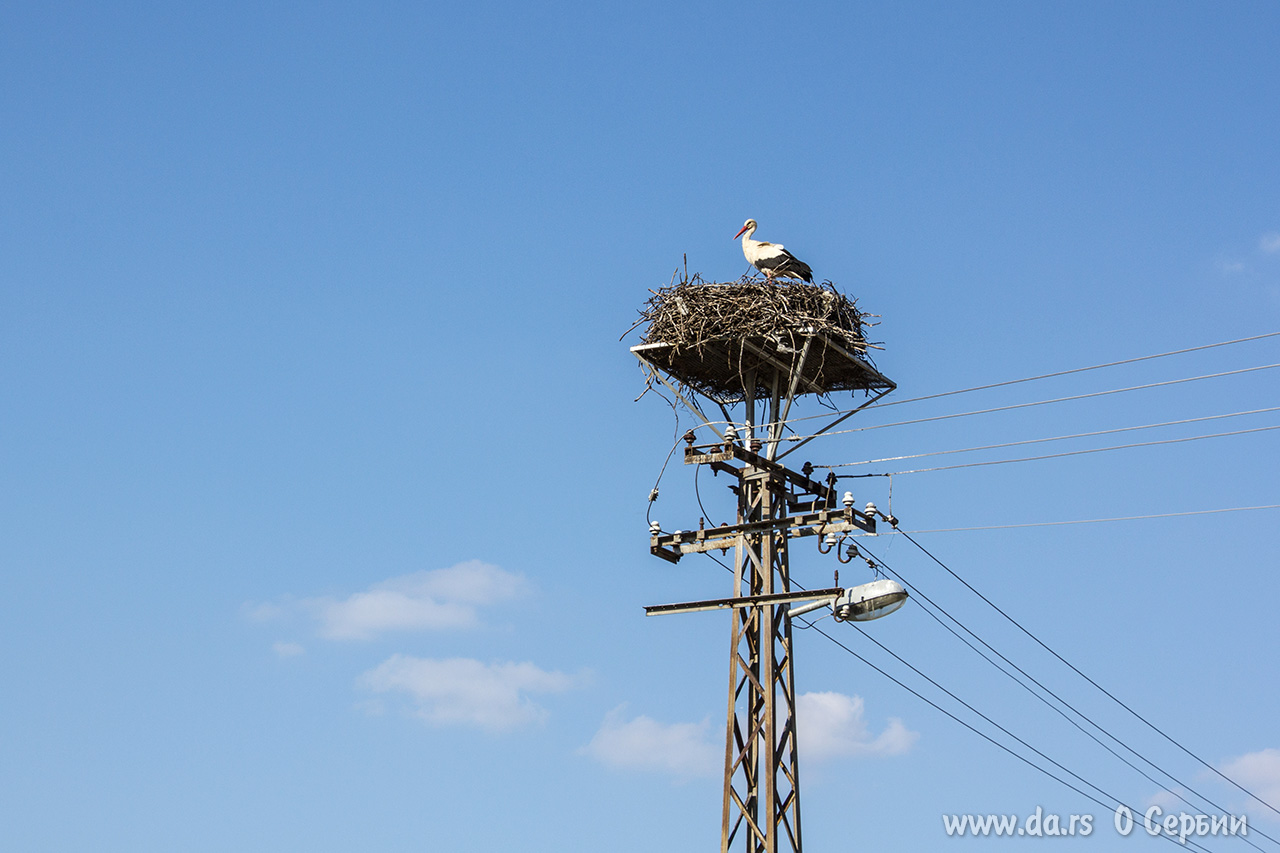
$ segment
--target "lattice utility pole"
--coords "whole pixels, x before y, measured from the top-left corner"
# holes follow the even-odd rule
[[[792,663],[791,621],[787,612],[788,604],[777,604],[735,609],[730,654],[730,687],[725,759],[721,849],[727,852],[740,829],[747,831],[747,850],[801,850],[799,775],[796,738],[794,670]],[[747,465],[739,470],[738,523],[759,525],[762,532],[739,535],[736,548],[734,598],[791,592],[786,531],[777,532],[772,525],[786,517],[785,477],[770,468]]]
[[[650,552],[674,563],[687,553],[735,549],[732,598],[645,608],[649,614],[725,609],[733,611],[724,774],[721,851],[725,853],[738,841],[748,853],[802,852],[791,607],[801,601],[836,600],[846,591],[834,588],[799,592],[791,588],[788,542],[795,537],[875,530],[874,508],[869,515],[853,508],[851,499],[837,500],[834,475],[824,482],[813,481],[808,463],[799,473],[779,464],[779,450],[793,400],[800,394],[852,388],[869,392],[863,408],[893,390],[893,383],[823,330],[806,328],[786,339],[743,335],[683,348],[658,341],[631,348],[653,381],[658,380],[722,440],[697,447],[694,432],[686,434],[685,464],[705,464],[736,479],[737,515],[736,524],[666,534],[654,523]],[[728,418],[728,406],[742,405],[742,436],[736,427],[708,420],[694,399],[694,393],[720,406]],[[757,422],[757,398],[762,404],[763,422]],[[814,433],[832,428],[842,417]]]

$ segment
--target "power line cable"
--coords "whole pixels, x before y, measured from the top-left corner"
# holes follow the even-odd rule
[[[926,468],[885,472],[888,476],[908,474],[936,472],[1044,460],[1119,450],[1171,444],[1270,431],[1280,429],[1280,425],[1271,426],[1186,437],[1160,440],[1070,451],[1026,457],[976,462]]]
[[[1280,367],[1280,362],[1271,364],[1138,385],[1036,401],[962,412],[840,430],[804,436],[790,436],[781,440],[794,441],[811,438],[868,431],[892,427],[918,424],[1007,411],[1077,400],[1088,399],[1116,394],[1243,374]]]
[[[1112,807],[1056,775],[966,722],[855,652],[818,627],[815,621],[796,619],[803,629],[813,629],[896,684],[984,739],[1089,800],[1107,809]],[[980,638],[872,553],[876,562],[901,580],[916,596],[932,605],[976,639],[1064,705],[1177,784],[1182,785],[1213,807],[1225,813],[1225,809],[1133,750],[1062,699]],[[1009,731],[938,683],[869,635],[865,636],[885,651],[979,717],[1086,786],[1132,811],[1132,807],[1057,762]],[[1014,676],[1002,668],[943,622],[926,607],[925,611],[940,624],[1003,673],[1014,680],[1067,720],[1153,784],[1163,788],[1167,787],[1125,759]],[[734,572],[732,568],[708,552],[703,552],[728,572]],[[1260,846],[1241,836],[1237,836],[1256,849],[1263,850]],[[1171,792],[1189,806],[1196,807],[1180,794]],[[1275,843],[1274,838],[1258,830],[1254,830]],[[804,590],[804,585],[792,580],[792,585]],[[1192,846],[1207,850],[1202,846],[1191,842]]]
[[[1028,765],[1105,809],[1112,809],[1111,805],[1084,791],[1039,765],[947,710],[842,643],[811,621],[806,627],[811,628],[865,664],[956,722]],[[1087,787],[1099,792],[1103,796],[1133,811],[1132,807],[1128,806],[1120,799],[1104,791],[1056,762],[1005,729],[936,683],[865,633],[859,633],[870,639],[909,668],[990,724],[1077,780]],[[1208,848],[1194,841],[1187,840],[1186,844],[1208,853]],[[1160,837],[1180,845],[1177,838],[1161,833]]]
[[[714,527],[717,526],[703,504],[700,494],[699,481],[699,473],[702,467],[702,463],[695,466],[694,483],[695,496],[700,509],[702,510],[703,516],[707,523]]]
[[[975,588],[905,531],[898,530],[915,546],[1012,624],[1074,672],[1172,744],[1215,774],[1280,816],[1280,810],[1226,775],[1151,722],[1064,658]]]
[[[680,443],[680,439],[677,439],[673,444],[661,468],[654,485],[649,495],[646,513],[646,523],[651,522],[651,515],[653,504],[657,499],[659,495],[659,488],[661,480],[672,456]],[[676,427],[677,435],[679,432],[679,422],[677,416]]]
[[[870,408],[881,408],[936,399],[963,394],[1118,366],[1280,336],[1280,331],[1176,350],[1021,378],[905,399],[874,403]],[[788,418],[787,424],[828,417],[834,414],[843,416],[858,411],[862,406],[846,410],[835,409],[825,414]],[[858,430],[847,430],[838,432],[826,432],[805,436],[798,434],[781,439],[794,442],[825,435],[841,434]],[[757,425],[761,429],[771,428],[775,424],[771,422]],[[659,394],[674,409],[674,403],[663,395]],[[726,419],[722,422],[718,421],[711,423],[734,423]],[[1038,405],[1055,400],[1023,405]],[[657,390],[650,385],[645,390]],[[1118,393],[1114,391],[1102,393]],[[962,415],[946,416],[957,417]]]
[[[927,602],[997,655],[1072,711],[1173,781],[1183,786],[1221,812],[1225,809],[1142,756],[1054,693],[975,634],[872,553],[871,555],[878,564],[896,576],[919,598]],[[811,628],[944,714],[1020,760],[1104,808],[1111,807],[1007,747],[922,695],[844,645],[810,621],[796,619],[805,630]],[[926,680],[985,721],[1086,786],[1132,811],[1132,807],[1052,759],[963,700],[864,632],[867,638]],[[1163,788],[1167,787],[1135,766],[1077,723],[958,634],[926,607],[925,612],[986,660],[1108,751],[1153,784]],[[727,571],[734,572],[733,568],[707,552],[703,553]],[[1181,794],[1171,792],[1189,806],[1196,807]],[[1240,838],[1259,851],[1264,849],[1246,838]],[[791,584],[802,590],[806,587],[792,579]],[[1270,835],[1257,831],[1264,837],[1276,842]],[[1192,846],[1207,850],[1202,846],[1191,842]]]
[[[1116,428],[1065,435],[955,449],[936,451],[829,465],[821,465],[814,467],[831,469],[898,461],[935,456],[1000,449],[1043,443],[1158,428],[1271,412],[1280,411],[1279,407],[1274,407],[1192,418],[1149,424]]]
[[[977,391],[990,389],[1106,368],[1130,364],[1149,360],[1279,336],[1280,332],[1273,332],[1259,335],[1172,351],[1049,373],[1020,379],[1010,380],[957,390],[879,404],[874,408],[879,408],[939,398]]]
[[[928,676],[857,625],[861,634],[885,652],[974,713],[1022,745],[1089,787],[1120,805],[1133,810],[1130,806],[1121,799],[1090,782],[1056,761],[988,717]]]
[[[1154,354],[1032,376],[910,398],[879,403],[871,407],[876,409],[924,401],[1019,384],[1140,362],[1280,336],[1280,331]],[[787,422],[796,422],[828,417],[832,414],[844,414],[847,410],[838,410],[832,413],[791,418]]]
[[[1158,781],[1082,726],[1011,672],[1007,670],[935,614],[935,609],[984,646],[1003,661],[1063,706],[1136,757],[1163,775],[1177,786],[1181,786],[1220,812],[1225,813],[1225,808],[1134,749],[1111,732],[1075,707],[988,643],[876,555],[863,547],[864,551],[882,568],[895,577],[910,590],[914,597],[927,603],[921,608],[940,625],[1004,675],[1012,680],[1100,746],[1154,785],[1168,790],[1190,807],[1197,807],[1166,783]],[[1280,844],[1278,840],[1260,830],[1255,830],[1274,843]],[[1258,850],[1264,849],[1246,839],[1242,839]]]
[[[993,525],[938,529],[916,530],[916,534],[925,534],[1014,529],[1036,527],[1071,525],[1166,518],[1259,510],[1280,509],[1280,504],[1271,504],[1214,509],[1103,518]],[[894,530],[888,534],[900,534],[902,531]],[[876,535],[886,535],[884,532]]]

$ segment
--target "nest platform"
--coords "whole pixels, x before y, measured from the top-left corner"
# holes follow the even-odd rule
[[[641,324],[648,322],[640,344],[630,349],[636,356],[696,392],[726,405],[751,397],[764,400],[795,383],[795,394],[826,394],[837,391],[888,391],[896,385],[876,370],[867,353],[870,346],[863,333],[870,323],[854,302],[828,282],[818,285],[787,281],[773,282],[747,278],[734,283],[707,283],[695,278],[656,290],[641,312]]]

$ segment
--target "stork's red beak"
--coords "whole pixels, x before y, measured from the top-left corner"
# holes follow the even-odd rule
[[[745,224],[734,236],[732,239],[736,239],[735,240],[747,230],[747,226]]]

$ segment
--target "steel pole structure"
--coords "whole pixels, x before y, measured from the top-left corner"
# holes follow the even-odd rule
[[[801,852],[801,835],[791,622],[786,604],[742,608],[735,611],[732,632],[725,760],[721,852],[727,853],[741,836],[747,853]],[[735,597],[790,592],[787,533],[773,528],[739,534],[735,551]],[[747,465],[739,472],[738,523],[773,521],[787,514],[786,483],[778,471]]]
[[[893,390],[894,383],[828,333],[794,318],[794,333],[709,340],[692,347],[657,341],[631,348],[652,379],[657,378],[721,440],[696,448],[694,432],[686,433],[685,464],[709,465],[715,473],[733,475],[738,501],[737,524],[714,527],[665,533],[651,521],[650,553],[675,564],[686,554],[735,549],[733,598],[646,608],[650,614],[732,608],[729,686],[723,788],[721,853],[737,847],[749,853],[802,853],[792,636],[788,546],[789,538],[875,530],[875,519],[853,508],[851,498],[838,510],[833,473],[824,484],[810,479],[814,469],[806,463],[800,473],[786,468],[779,460]],[[781,451],[786,421],[798,394],[827,394],[837,390],[863,390],[871,399]],[[694,391],[719,405],[728,425],[722,432],[684,391]],[[742,404],[743,420],[737,422],[728,408]],[[757,411],[768,416],[758,425]],[[827,590],[836,598],[843,590]]]

